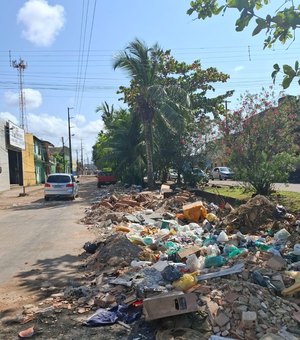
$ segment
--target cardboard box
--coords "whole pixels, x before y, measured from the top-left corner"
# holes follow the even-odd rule
[[[190,204],[184,205],[183,206],[183,214],[185,218],[186,219],[191,222],[197,222],[201,219],[202,219],[206,218],[207,214],[207,212],[201,200]]]
[[[187,257],[190,255],[195,254],[199,257],[201,249],[199,246],[191,246],[184,248],[178,251],[177,253],[177,257],[178,257],[180,261],[186,261]]]
[[[177,315],[198,311],[199,307],[197,301],[197,295],[194,293],[186,293],[176,291],[171,293],[165,293],[149,298],[143,299],[143,312],[146,320],[148,321],[162,318]]]

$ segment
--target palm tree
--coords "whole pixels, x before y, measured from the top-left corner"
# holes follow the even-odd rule
[[[113,65],[115,70],[117,68],[125,69],[131,78],[130,89],[121,88],[121,92],[124,92],[125,97],[124,101],[128,103],[132,110],[138,114],[143,125],[146,152],[148,185],[151,190],[154,186],[153,165],[153,122],[155,113],[165,117],[165,121],[168,121],[167,115],[173,114],[180,108],[171,101],[177,95],[177,99],[182,98],[182,91],[174,85],[168,86],[161,81],[160,74],[160,58],[164,53],[157,44],[150,48],[143,42],[136,38],[127,48],[116,57]]]

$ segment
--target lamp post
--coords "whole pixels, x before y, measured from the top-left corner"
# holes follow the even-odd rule
[[[71,133],[70,118],[71,120],[70,113],[70,109],[74,109],[71,107],[69,107],[67,108],[68,112],[68,127],[69,143],[69,151],[70,167],[70,173],[72,174],[73,167],[72,166],[72,152],[71,137]]]

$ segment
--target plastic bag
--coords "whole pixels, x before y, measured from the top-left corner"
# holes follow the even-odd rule
[[[200,269],[200,262],[197,257],[196,254],[192,254],[188,256],[186,261],[187,267],[190,271],[194,272],[195,271],[199,271]]]
[[[205,267],[207,268],[214,267],[218,267],[223,266],[226,262],[225,258],[222,256],[207,256],[205,259]]]
[[[185,291],[197,284],[197,276],[196,278],[197,272],[194,273],[188,274],[184,274],[179,280],[175,281],[174,281],[172,285],[174,289],[182,291]]]
[[[218,237],[217,236],[217,241],[220,242],[227,242],[229,239],[225,231],[221,231]]]

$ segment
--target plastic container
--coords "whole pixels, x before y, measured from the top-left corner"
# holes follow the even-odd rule
[[[284,228],[280,230],[276,233],[275,233],[274,237],[277,241],[278,240],[286,241],[291,234]]]
[[[225,258],[222,256],[207,256],[205,259],[204,263],[206,268],[217,267],[219,267],[223,266],[226,262]]]

